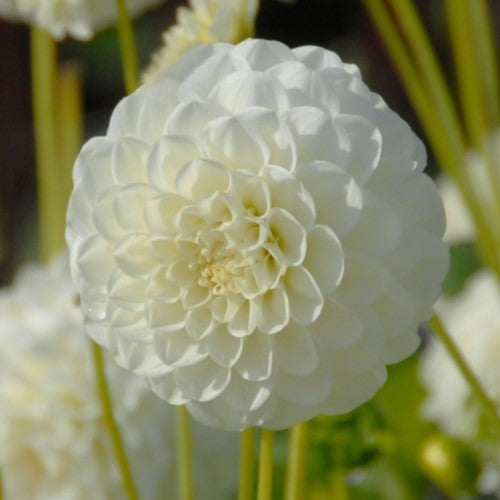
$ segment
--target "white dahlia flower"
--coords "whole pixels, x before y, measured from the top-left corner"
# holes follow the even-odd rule
[[[80,40],[90,40],[97,31],[116,22],[117,17],[116,0],[0,0],[0,17],[13,21],[21,21],[35,25],[49,32],[56,40],[61,40],[67,36]],[[159,4],[161,0],[127,0],[127,8],[131,14],[138,15],[150,8]]]
[[[89,340],[83,329],[80,309],[74,304],[75,293],[71,281],[66,256],[60,258],[47,269],[35,265],[27,266],[19,273],[13,287],[0,290],[0,466],[5,498],[20,500],[105,500],[122,498],[120,478],[101,413],[89,349]],[[107,373],[112,393],[116,418],[121,428],[127,452],[141,498],[154,500],[175,493],[175,464],[174,413],[151,392],[148,381],[127,372],[109,360]],[[194,460],[197,467],[196,479],[199,487],[209,482],[213,495],[204,497],[216,500],[227,498],[235,487],[236,470],[233,464],[238,447],[231,434],[218,432],[207,433],[203,426],[195,426]],[[222,479],[217,467],[227,471]]]
[[[182,6],[177,9],[177,22],[163,33],[162,37],[164,45],[152,57],[151,62],[144,72],[142,77],[144,82],[148,83],[154,81],[182,55],[192,49],[202,44],[210,44],[220,42],[237,43],[253,35],[255,19],[258,8],[259,0],[191,0],[189,8]]]
[[[495,277],[490,271],[482,270],[472,277],[460,295],[449,299],[440,299],[436,305],[436,309],[465,359],[500,412],[500,290]],[[481,435],[482,419],[479,404],[472,396],[469,387],[442,344],[433,338],[425,351],[421,364],[421,376],[428,393],[422,409],[424,416],[437,422],[445,432],[467,440],[480,439],[475,442],[486,461],[486,473],[481,480],[484,491],[495,489],[500,493],[500,454],[498,442],[481,441],[486,437]]]
[[[357,66],[343,64],[335,53],[316,47],[289,48],[277,42],[248,40],[238,45],[220,44],[199,47],[184,56],[154,84],[145,85],[119,103],[112,116],[107,135],[91,139],[81,150],[74,169],[74,188],[68,212],[67,240],[71,251],[72,274],[81,297],[88,334],[110,350],[119,364],[149,377],[154,391],[173,405],[185,404],[196,419],[211,426],[237,430],[253,425],[279,430],[320,413],[335,414],[349,411],[370,398],[386,379],[385,364],[399,361],[414,351],[419,342],[416,332],[419,321],[429,316],[447,268],[448,252],[442,240],[445,222],[441,201],[431,180],[423,172],[426,150],[407,124],[363,84]]]

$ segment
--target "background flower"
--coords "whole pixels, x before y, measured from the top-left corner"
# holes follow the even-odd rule
[[[121,498],[121,483],[102,418],[100,405],[96,393],[88,340],[82,329],[81,314],[74,301],[76,296],[70,279],[67,256],[63,254],[46,269],[32,264],[20,270],[13,287],[0,291],[0,378],[0,466],[6,499],[104,499]],[[141,498],[156,499],[175,492],[176,484],[174,427],[174,413],[151,393],[148,382],[129,373],[110,362],[107,371],[112,393],[116,418],[122,429],[128,454]],[[236,486],[235,456],[237,443],[232,435],[213,432],[208,435],[201,426],[194,426],[194,460],[196,467],[195,478],[198,488],[210,483],[210,491],[203,498],[226,498]]]
[[[161,73],[171,66],[183,54],[201,44],[221,42],[237,43],[253,35],[253,28],[260,0],[191,0],[190,7],[178,7],[177,12],[177,23],[173,26],[168,28],[162,35],[164,46],[153,54],[150,64],[144,72],[143,77],[143,82],[151,82],[156,80]]]
[[[95,32],[115,22],[117,17],[116,0],[0,0],[0,16],[13,21],[22,21],[30,24],[32,23],[46,30],[56,39],[60,40],[67,36],[82,40],[88,40],[94,36]],[[142,13],[147,9],[158,4],[161,0],[127,0],[127,6],[130,12],[135,15]]]
[[[461,294],[450,299],[442,298],[435,307],[465,359],[478,378],[487,393],[500,410],[500,293],[494,274],[482,269],[469,280]],[[471,396],[470,389],[441,343],[433,339],[425,351],[421,364],[421,377],[428,391],[428,395],[422,410],[425,417],[436,421],[444,431],[458,437],[471,441],[480,451],[487,463],[480,487],[487,492],[496,489],[500,492],[500,454],[498,450],[498,438],[491,440],[492,436],[484,433],[487,428],[483,426],[482,412],[478,402]]]
[[[120,364],[149,377],[155,391],[172,404],[186,404],[193,416],[208,425],[237,430],[252,424],[281,429],[320,413],[345,413],[370,398],[386,379],[385,365],[407,357],[418,346],[417,324],[429,315],[447,268],[448,253],[442,241],[444,218],[441,202],[430,179],[424,175],[425,149],[409,127],[363,84],[356,66],[343,64],[335,53],[311,46],[290,50],[277,42],[250,40],[235,46],[220,44],[201,47],[185,56],[155,84],[144,86],[116,106],[106,137],[92,138],[81,151],[74,170],[75,187],[69,207],[67,235],[75,283],[81,295],[87,331],[98,342],[108,347]]]

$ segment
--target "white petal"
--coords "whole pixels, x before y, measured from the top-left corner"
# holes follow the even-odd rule
[[[315,46],[303,46],[292,49],[293,54],[302,62],[312,69],[330,68],[332,67],[343,68],[343,63],[337,54],[331,51]]]
[[[208,97],[216,102],[229,111],[236,113],[242,112],[247,108],[253,106],[260,106],[280,112],[286,109],[289,105],[288,98],[286,92],[277,80],[264,73],[256,71],[250,72],[235,72],[219,81]]]
[[[187,198],[197,200],[201,198],[212,194],[216,192],[223,192],[229,187],[229,175],[227,169],[222,165],[214,161],[199,159],[195,159],[182,167],[179,172],[175,180],[175,189],[178,194]]]
[[[164,194],[148,200],[145,207],[145,220],[150,229],[156,233],[167,234],[173,230],[174,226],[174,218],[186,204],[186,200],[178,195],[168,193],[170,194]]]
[[[209,401],[217,397],[227,386],[231,377],[231,371],[221,367],[208,358],[203,361],[189,366],[175,368],[174,375],[176,382],[184,396],[196,401]]]
[[[206,304],[210,297],[210,292],[208,288],[201,286],[197,284],[193,284],[187,289],[186,293],[183,298],[183,304],[186,309],[195,309]]]
[[[278,395],[287,401],[301,405],[307,406],[319,404],[327,397],[330,391],[333,381],[332,382],[330,363],[320,361],[315,371],[305,376],[296,376],[288,374],[280,369],[277,374],[275,386],[275,390]]]
[[[155,351],[160,359],[169,367],[182,367],[189,366],[200,363],[207,357],[207,353],[202,343],[196,342],[189,336],[185,330],[178,330],[180,331],[170,332],[155,333],[154,340]]]
[[[390,252],[398,243],[401,234],[401,230],[398,215],[392,206],[366,191],[363,194],[363,208],[357,223],[351,231],[341,239],[343,246],[353,252],[367,253],[374,256],[382,256]]]
[[[146,225],[145,218],[145,207],[148,201],[157,195],[157,191],[151,189],[148,185],[142,184],[132,184],[125,187],[120,191],[116,192],[113,207],[116,220],[122,227],[128,230],[137,231],[144,230]]]
[[[187,331],[192,338],[197,340],[203,338],[210,333],[210,331],[214,328],[215,324],[213,317],[209,309],[205,308],[197,308],[187,312],[185,322],[185,327]]]
[[[210,356],[215,362],[224,367],[232,367],[239,358],[244,346],[244,342],[242,338],[237,338],[229,333],[225,325],[220,325],[211,332],[204,340],[205,347]]]
[[[310,374],[316,370],[318,366],[318,360],[317,349],[309,331],[302,326],[291,323],[278,334],[273,336],[275,359],[280,369],[289,374],[299,376],[305,376]]]
[[[344,271],[344,255],[342,246],[334,232],[328,226],[322,225],[316,225],[309,233],[307,239],[307,252],[304,260],[303,265],[313,276],[322,292],[328,292],[333,290],[341,281]]]
[[[113,110],[107,132],[107,136],[114,139],[125,136],[137,136],[138,123],[139,117],[148,93],[146,88],[140,87],[134,92],[120,101]]]
[[[381,261],[367,257],[358,256],[345,259],[345,271],[341,282],[331,295],[334,299],[346,305],[361,305],[368,304],[374,301],[386,291],[393,278]]]
[[[314,334],[315,339],[318,344],[327,348],[343,348],[358,342],[361,336],[364,327],[362,321],[355,312],[332,301],[327,299],[324,304],[321,314],[317,320],[307,328]]]
[[[158,396],[173,405],[182,405],[189,401],[189,399],[183,396],[175,381],[172,373],[167,373],[167,374],[155,377],[151,377],[150,381],[152,389]]]
[[[269,379],[272,372],[273,361],[272,342],[270,337],[255,331],[253,334],[243,339],[244,343],[243,350],[238,360],[233,368],[246,380],[257,382]]]
[[[88,238],[81,243],[77,250],[76,257],[76,263],[83,279],[87,282],[94,284],[101,284],[106,283],[110,272],[113,266],[112,247],[99,235],[95,235]]]
[[[268,212],[271,204],[269,188],[266,183],[258,177],[241,172],[237,172],[231,176],[231,185],[230,194],[238,200],[246,214],[257,217],[264,217]]]
[[[113,177],[118,184],[124,185],[142,183],[147,183],[147,175],[145,165],[146,160],[149,150],[149,145],[143,141],[132,137],[119,138],[114,145],[111,158]]]
[[[399,336],[388,339],[385,342],[383,354],[383,362],[386,364],[391,364],[399,362],[408,357],[416,351],[422,341],[417,334],[417,325],[415,325],[407,331],[403,331]]]
[[[315,280],[309,272],[302,266],[288,268],[283,278],[282,283],[286,291],[289,302],[290,311],[292,320],[300,324],[305,325],[309,324],[315,321],[321,312],[324,301],[323,296]]]
[[[331,162],[340,167],[344,167],[349,161],[350,142],[346,133],[340,128],[335,125],[331,116],[321,109],[310,106],[301,106],[290,109],[286,115],[288,123],[297,144],[298,164],[304,164],[322,160]]]
[[[317,224],[324,224],[332,228],[336,235],[340,237],[354,226],[358,219],[363,202],[362,193],[353,178],[331,163],[325,162],[316,162],[299,167],[297,175],[311,195],[315,203]]]
[[[263,71],[271,67],[284,61],[293,61],[295,57],[292,51],[284,44],[276,41],[247,39],[235,47],[234,53],[240,55],[246,59],[254,70]]]
[[[207,101],[201,101],[193,100],[179,105],[169,117],[164,130],[164,134],[183,135],[195,138],[200,137],[205,127],[208,123],[222,114],[219,108],[215,105]]]
[[[125,303],[137,303],[143,306],[146,295],[145,293],[146,287],[146,280],[133,278],[122,273],[117,269],[112,274],[108,283],[108,293],[111,298],[117,301]]]
[[[261,175],[268,183],[271,194],[272,205],[283,209],[289,213],[302,225],[306,232],[310,230],[314,222],[316,216],[314,202],[311,196],[300,182],[283,169],[272,166],[262,169]]]
[[[227,324],[227,328],[231,334],[236,337],[245,337],[253,333],[257,324],[257,316],[259,312],[258,306],[252,301],[248,300],[244,300],[241,304],[238,309]]]
[[[294,217],[284,210],[280,208],[272,208],[267,219],[270,233],[270,237],[273,242],[279,249],[289,265],[298,265],[303,261],[306,251],[306,234],[304,229],[298,221]]]
[[[159,332],[171,332],[180,330],[184,326],[185,318],[185,311],[180,302],[168,303],[162,302],[155,300],[149,300],[146,305],[145,313],[149,326]]]
[[[260,331],[268,334],[272,334],[280,331],[287,325],[290,319],[290,307],[286,293],[282,290],[278,288],[270,290],[260,298],[260,309],[257,321],[257,326]]]
[[[233,373],[230,384],[226,388],[220,397],[226,402],[228,406],[237,411],[246,412],[250,412],[256,410],[264,404],[271,394],[271,388],[266,386],[266,382],[251,382],[243,379]]]
[[[350,157],[350,162],[347,168],[348,173],[361,185],[365,184],[370,177],[377,166],[381,155],[382,145],[382,136],[379,129],[372,123],[362,116],[354,115],[341,115],[338,119],[349,136],[351,144]]]
[[[253,137],[246,129],[240,120],[234,116],[220,118],[211,122],[206,128],[202,139],[204,154],[209,158],[217,161],[223,164],[230,170],[246,170],[252,172],[258,172],[261,167],[266,164],[269,158],[269,153],[267,148],[265,142],[257,137]]]
[[[149,238],[142,234],[136,233],[132,233],[124,238],[117,247],[114,252],[114,257],[116,262],[122,271],[131,276],[141,276],[153,271],[156,266],[156,262],[154,261]]]
[[[174,190],[174,182],[180,169],[187,163],[200,156],[199,149],[194,139],[189,137],[177,135],[168,135],[160,138],[151,150],[147,160],[147,172],[151,184],[159,190],[170,191]]]
[[[126,234],[126,230],[117,222],[114,207],[116,194],[121,191],[121,187],[117,186],[112,187],[107,189],[95,203],[92,215],[92,221],[95,227],[105,239],[112,243],[121,240]],[[71,220],[72,218],[68,211],[68,219]]]
[[[158,268],[149,276],[146,288],[145,293],[148,298],[153,298],[163,302],[174,302],[180,299],[181,293],[181,286],[176,282],[167,278],[167,266],[158,266]]]

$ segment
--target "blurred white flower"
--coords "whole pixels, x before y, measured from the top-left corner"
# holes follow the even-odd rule
[[[57,40],[61,40],[67,36],[80,40],[90,40],[97,31],[116,22],[117,17],[116,0],[0,0],[0,17],[13,21],[21,21],[35,25],[47,31]],[[139,15],[149,8],[159,4],[161,0],[127,0],[127,8],[132,15]]]
[[[475,239],[475,227],[464,201],[455,182],[447,176],[443,175],[437,180],[438,189],[444,203],[447,224],[444,239],[448,244],[456,244],[470,242]]]
[[[143,82],[153,82],[182,55],[192,49],[202,44],[208,44],[220,42],[237,43],[253,35],[255,18],[257,13],[259,0],[191,0],[189,8],[182,6],[177,9],[177,23],[165,31],[162,36],[164,46],[153,54],[150,64],[143,73]]]
[[[461,294],[455,298],[440,299],[436,305],[436,309],[465,359],[482,384],[487,393],[497,405],[500,412],[500,291],[494,275],[488,271],[484,270],[475,274],[469,281]],[[477,402],[473,400],[468,386],[442,344],[433,338],[424,352],[421,364],[421,377],[428,391],[422,410],[425,417],[437,422],[444,431],[461,438],[472,440],[478,436],[480,424],[480,409]],[[489,460],[488,473],[483,476],[483,481],[486,490],[497,488],[500,494],[500,454],[497,443],[483,443],[479,448]]]
[[[62,256],[46,269],[35,265],[27,266],[19,273],[13,286],[0,291],[0,465],[5,498],[19,500],[90,499],[122,499],[120,478],[102,419],[100,404],[96,394],[93,370],[89,350],[89,342],[83,330],[80,310],[74,303],[75,294],[69,273],[66,256]],[[175,492],[175,449],[173,412],[151,392],[148,382],[118,367],[111,360],[107,373],[112,392],[116,418],[122,430],[129,459],[142,498],[153,500]],[[194,455],[199,473],[196,477],[198,485],[210,484],[213,500],[224,498],[235,488],[236,469],[233,465],[238,447],[231,434],[207,431],[196,425]],[[222,479],[217,467],[227,471]]]
[[[431,180],[422,173],[426,160],[424,147],[408,126],[363,84],[357,66],[343,64],[335,53],[316,47],[289,48],[277,42],[250,39],[238,45],[220,44],[203,46],[183,56],[156,84],[144,86],[116,106],[106,137],[93,138],[83,147],[74,168],[74,188],[68,212],[67,240],[71,250],[72,273],[81,297],[87,331],[98,342],[110,349],[119,364],[149,377],[156,393],[174,405],[186,404],[193,416],[208,425],[236,431],[250,425],[281,429],[321,413],[333,414],[349,411],[370,398],[386,379],[385,364],[397,362],[412,353],[418,344],[417,324],[429,316],[447,269],[448,251],[442,240],[445,223],[441,201]]]
[[[488,132],[484,137],[485,147],[483,152],[472,149],[467,152],[465,156],[464,167],[470,175],[470,183],[469,188],[473,190],[476,197],[486,209],[493,210],[494,196],[492,189],[493,184],[488,173],[488,160],[494,163],[493,167],[497,172],[500,165],[500,129]],[[455,182],[446,175],[442,175],[437,182],[438,188],[444,202],[447,224],[444,240],[450,244],[456,244],[475,241],[476,235],[475,227],[466,205]]]

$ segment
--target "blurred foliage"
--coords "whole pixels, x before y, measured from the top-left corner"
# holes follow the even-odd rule
[[[472,243],[462,243],[450,247],[450,268],[443,285],[443,293],[449,296],[452,296],[460,292],[463,288],[467,279],[476,271],[480,268],[481,264],[476,249]]]

